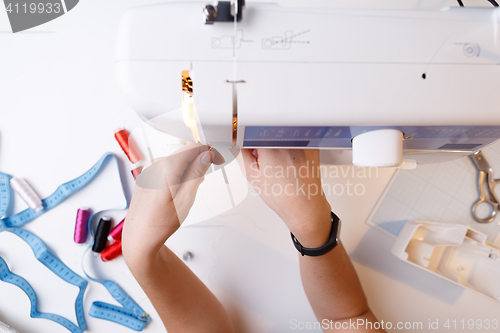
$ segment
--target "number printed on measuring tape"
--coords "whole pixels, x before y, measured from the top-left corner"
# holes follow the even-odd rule
[[[88,283],[60,262],[65,267],[64,271],[68,271],[75,275],[79,280],[75,279],[75,283],[71,283],[81,288],[75,303],[75,307],[78,324],[77,326],[67,319],[61,316],[55,314],[39,312],[37,310],[37,300],[35,292],[29,283],[23,278],[11,272],[8,267],[6,262],[0,256],[0,280],[14,285],[20,288],[29,297],[31,311],[30,312],[30,317],[51,320],[65,327],[70,331],[75,333],[79,333],[86,330],[86,325],[83,308],[83,296]],[[45,253],[45,260],[52,261],[50,260],[58,261],[58,259],[52,256],[50,253]]]
[[[45,199],[42,200],[44,209],[38,212],[38,213],[29,208],[15,215],[1,219],[0,222],[0,226],[7,228],[14,228],[19,227],[33,220],[49,210],[55,207],[69,196],[82,188],[86,185],[97,175],[107,158],[111,156],[115,157],[112,153],[107,153],[89,170],[81,176],[58,187],[55,192]],[[10,191],[10,185],[9,187],[9,193]]]
[[[15,215],[6,217],[0,220],[0,232],[5,231],[11,232],[21,238],[31,247],[36,258],[64,281],[79,287],[80,291],[75,302],[75,309],[78,326],[65,318],[54,314],[41,313],[36,310],[37,301],[35,292],[31,286],[26,280],[10,271],[4,260],[0,256],[0,280],[16,285],[28,295],[31,305],[30,317],[48,319],[62,325],[72,332],[82,332],[86,330],[86,325],[83,307],[83,298],[88,282],[75,273],[54,255],[50,253],[42,240],[32,233],[19,228],[56,206],[69,196],[89,183],[99,172],[108,158],[113,158],[119,171],[117,158],[111,153],[105,153],[93,167],[81,176],[58,187],[54,193],[42,201],[44,209],[37,213],[29,208]],[[89,315],[94,317],[112,321],[140,332],[150,320],[149,315],[114,282],[106,280],[100,280],[90,277],[84,269],[85,275],[93,281],[103,284],[109,292],[123,307],[116,306],[101,302],[93,302]],[[10,176],[0,172],[0,218],[8,211],[11,201]],[[90,227],[93,218],[97,213],[88,222]]]
[[[0,173],[0,218],[1,218],[5,215],[10,204],[10,200],[11,192],[9,182],[11,177],[10,176],[6,174]],[[1,220],[0,222],[0,228],[3,227]]]

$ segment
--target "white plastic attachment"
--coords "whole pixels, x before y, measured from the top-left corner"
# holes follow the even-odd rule
[[[391,251],[394,255],[402,260],[432,273],[440,277],[500,302],[500,255],[498,249],[486,243],[487,236],[467,226],[442,223],[426,222],[416,221],[418,222],[407,222],[396,239]]]
[[[40,198],[31,187],[24,179],[13,177],[10,181],[11,186],[16,193],[25,201],[29,208],[33,209],[37,212],[42,211],[44,207]]]
[[[402,163],[403,141],[403,134],[401,131],[393,129],[383,129],[381,130],[369,131],[355,136],[352,141],[353,157],[352,161],[355,166],[366,167],[391,167],[398,166]]]
[[[417,165],[417,164],[416,160],[412,159],[404,159],[399,167],[400,169],[405,170],[411,170],[416,169]]]
[[[0,333],[17,333],[19,332],[15,330],[9,326],[0,321]]]

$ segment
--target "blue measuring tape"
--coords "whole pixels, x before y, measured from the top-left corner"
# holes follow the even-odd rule
[[[8,209],[10,204],[10,196],[11,192],[10,187],[10,176],[6,174],[0,173],[0,219],[4,216]],[[0,223],[0,227],[2,226]]]
[[[18,228],[56,206],[69,196],[82,188],[92,180],[104,166],[107,159],[112,157],[118,165],[116,157],[111,153],[105,153],[93,167],[81,176],[58,187],[55,192],[42,201],[44,209],[37,213],[29,208],[19,213],[0,220],[0,232],[7,231],[17,235],[31,247],[37,259],[48,268],[65,281],[79,287],[80,291],[75,302],[75,309],[78,327],[70,321],[58,315],[38,312],[36,295],[30,284],[24,279],[11,272],[4,260],[0,256],[0,280],[16,285],[22,289],[29,297],[31,305],[30,317],[48,319],[60,324],[72,332],[83,332],[87,329],[83,308],[83,298],[88,282],[75,273],[50,252],[40,238],[30,232]],[[105,286],[108,291],[123,307],[113,305],[101,302],[93,302],[89,314],[93,317],[112,321],[140,332],[151,319],[139,305],[135,302],[114,282],[107,280],[99,280],[91,277],[84,271],[85,275],[90,279]],[[0,218],[6,213],[10,205],[11,191],[9,181],[11,177],[0,172]],[[89,227],[92,237],[91,225],[93,218],[97,213],[89,221]],[[125,208],[129,206],[127,201]]]
[[[51,320],[62,325],[74,333],[79,333],[86,330],[86,322],[84,317],[83,304],[83,298],[87,285],[87,281],[75,273],[57,258],[48,251],[42,240],[30,232],[16,228],[4,230],[14,233],[30,245],[34,252],[36,258],[57,275],[67,282],[73,285],[78,286],[80,290],[75,301],[75,312],[77,317],[78,327],[67,319],[58,315],[49,313],[42,313],[37,311],[37,300],[36,295],[32,287],[26,280],[10,271],[5,261],[0,256],[0,280],[17,286],[23,290],[30,300],[31,307],[30,316],[33,318],[39,318]]]

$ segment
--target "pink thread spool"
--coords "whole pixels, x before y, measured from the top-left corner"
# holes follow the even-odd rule
[[[117,226],[113,228],[107,238],[111,245],[112,244],[116,242],[116,241],[121,240],[123,227],[125,218],[117,225]]]
[[[77,213],[75,226],[74,239],[75,243],[82,244],[80,243],[85,243],[87,238],[87,224],[89,220],[91,213],[90,209],[86,208],[87,207],[83,207],[79,209],[78,209]]]

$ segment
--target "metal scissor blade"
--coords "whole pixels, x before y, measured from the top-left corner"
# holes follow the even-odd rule
[[[478,170],[487,173],[487,174],[491,172],[492,170],[489,164],[480,150],[468,156],[472,161]]]

